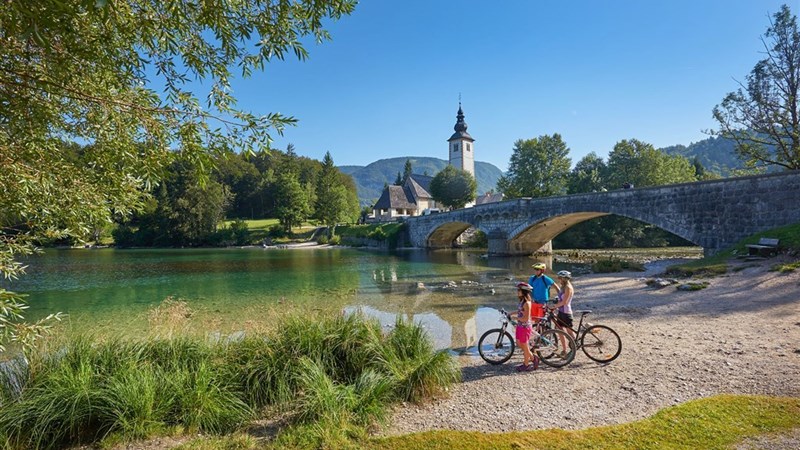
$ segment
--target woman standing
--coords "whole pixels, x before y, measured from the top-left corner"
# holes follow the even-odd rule
[[[563,270],[557,273],[560,291],[558,296],[559,300],[552,308],[558,308],[556,326],[567,333],[575,340],[576,336],[572,329],[573,325],[573,313],[571,303],[574,293],[574,288],[571,283],[571,279],[572,275],[569,271]],[[561,339],[562,349],[562,357],[568,353],[566,341],[562,335]]]

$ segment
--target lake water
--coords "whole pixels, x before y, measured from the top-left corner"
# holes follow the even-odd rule
[[[10,283],[3,280],[2,287],[29,294],[28,321],[59,311],[68,314],[67,326],[73,329],[113,330],[134,335],[147,330],[150,311],[168,297],[185,300],[193,312],[190,324],[194,328],[224,334],[255,328],[258,323],[272,316],[271,311],[291,309],[349,311],[360,310],[390,326],[398,315],[422,323],[431,334],[437,348],[463,349],[472,346],[484,331],[498,324],[497,307],[516,308],[516,298],[512,280],[526,280],[534,262],[541,260],[551,266],[552,258],[482,258],[480,253],[450,250],[442,251],[405,250],[390,253],[347,248],[287,249],[236,248],[232,249],[178,249],[150,250],[85,249],[51,250],[26,260],[28,274]],[[457,287],[446,287],[452,280]]]

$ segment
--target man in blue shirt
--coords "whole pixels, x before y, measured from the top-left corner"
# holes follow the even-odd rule
[[[529,279],[528,284],[532,286],[533,290],[532,294],[533,302],[531,310],[531,317],[544,317],[544,305],[546,305],[549,299],[550,286],[555,286],[558,293],[559,289],[552,278],[544,274],[547,266],[543,263],[537,263],[532,266],[534,270],[534,274]]]

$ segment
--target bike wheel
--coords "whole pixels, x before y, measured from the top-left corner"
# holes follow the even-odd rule
[[[612,361],[620,355],[622,348],[622,343],[618,334],[612,329],[603,325],[594,325],[586,329],[581,338],[581,346],[586,356],[595,361],[601,363],[607,363]]]
[[[576,352],[576,344],[573,338],[564,331],[552,329],[548,329],[543,331],[533,342],[532,350],[540,359],[542,363],[557,368],[565,366],[570,363],[574,359]],[[562,336],[567,347],[566,351],[562,353],[561,340]]]
[[[515,346],[514,340],[510,334],[502,329],[498,328],[489,330],[482,335],[478,343],[478,350],[482,359],[488,363],[494,365],[502,364],[509,360],[513,354]]]

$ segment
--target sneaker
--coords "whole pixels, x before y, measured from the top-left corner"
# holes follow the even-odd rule
[[[516,371],[521,372],[531,370],[528,368],[532,365],[527,365],[521,364],[516,367]]]

